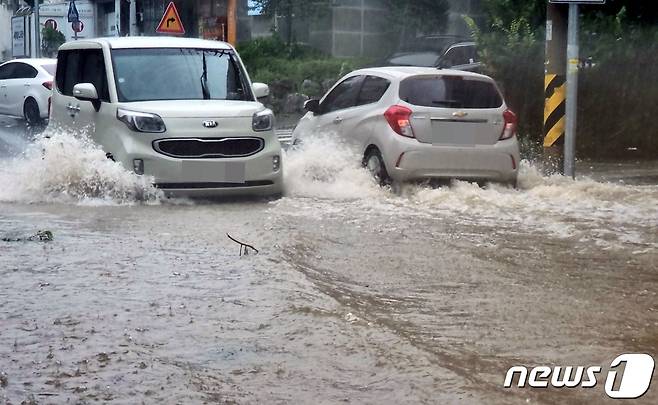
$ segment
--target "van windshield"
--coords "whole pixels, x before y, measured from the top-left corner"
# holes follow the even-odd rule
[[[254,101],[253,95],[247,84],[246,77],[232,51],[226,50],[178,48],[141,48],[137,49],[116,49],[112,51],[115,80],[119,102],[126,102],[164,100],[200,100],[205,99]]]

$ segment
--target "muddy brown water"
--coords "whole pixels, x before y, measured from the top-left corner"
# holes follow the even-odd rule
[[[286,195],[283,199],[206,202],[162,199],[148,190],[134,194],[126,191],[144,184],[107,166],[88,146],[59,138],[57,146],[42,146],[45,155],[4,160],[0,176],[0,237],[22,238],[44,229],[53,231],[54,241],[0,241],[0,401],[14,404],[27,403],[453,403],[498,404],[531,403],[609,403],[602,384],[610,362],[621,353],[648,353],[658,359],[658,209],[657,162],[613,164],[581,163],[578,181],[542,176],[526,162],[519,190],[458,183],[447,189],[408,185],[399,196],[375,186],[365,172],[347,162],[334,145],[315,145],[303,154],[286,156]],[[513,365],[583,366],[601,365],[604,369],[595,388],[548,389],[502,388],[506,372]],[[259,248],[259,253],[239,257],[239,246],[226,237],[226,232]],[[637,403],[658,403],[656,374],[650,389]],[[69,147],[70,166],[55,165],[63,144]],[[148,202],[133,200],[147,195]]]

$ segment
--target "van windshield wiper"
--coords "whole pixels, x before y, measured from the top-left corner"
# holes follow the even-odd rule
[[[203,98],[204,100],[210,99],[210,93],[208,88],[207,77],[207,66],[205,52],[204,50],[202,53],[202,59],[203,69],[202,74],[200,79],[202,88]]]

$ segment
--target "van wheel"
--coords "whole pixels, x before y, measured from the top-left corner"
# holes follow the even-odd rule
[[[29,98],[25,100],[23,112],[24,112],[24,117],[26,121],[29,125],[37,125],[41,123],[41,119],[39,107],[35,99]]]
[[[390,184],[391,180],[387,172],[380,153],[378,149],[372,148],[366,155],[364,159],[364,165],[373,176],[379,185],[386,185]]]

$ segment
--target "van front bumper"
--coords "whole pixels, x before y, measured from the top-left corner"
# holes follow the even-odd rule
[[[281,195],[283,191],[281,178],[280,177],[273,180],[249,181],[242,183],[157,183],[154,185],[163,191],[166,196],[171,197],[204,197],[227,196],[276,196]]]
[[[168,156],[155,150],[151,142],[142,139],[138,142],[124,142],[125,155],[116,156],[127,169],[132,171],[139,167],[142,174],[153,178],[155,185],[164,191],[166,195],[187,196],[256,195],[272,195],[281,194],[283,188],[281,146],[273,134],[262,134],[265,141],[262,150],[250,156],[242,157],[210,158],[180,158]]]

